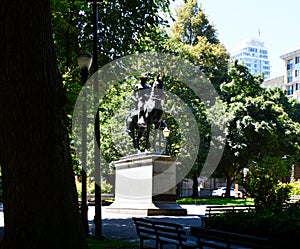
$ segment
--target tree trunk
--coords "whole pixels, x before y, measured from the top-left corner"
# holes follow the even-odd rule
[[[226,198],[230,198],[230,191],[233,181],[232,177],[227,175],[226,176],[226,189],[225,196]]]
[[[198,177],[197,173],[193,173],[193,177],[192,178],[193,182],[192,191],[192,196],[195,197],[199,197],[198,192]]]
[[[63,110],[64,96],[55,57],[50,24],[51,17],[49,0],[2,0],[0,12],[0,107],[0,163],[2,168],[5,227],[4,238],[0,248],[10,249],[14,248],[31,249],[51,248],[64,249],[83,249],[87,247],[78,210],[78,205],[68,141]]]

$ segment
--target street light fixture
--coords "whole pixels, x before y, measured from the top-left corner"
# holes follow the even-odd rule
[[[169,155],[167,154],[169,154],[168,149],[168,138],[170,134],[170,131],[166,126],[163,130],[163,135],[166,140],[166,143],[165,154]]]
[[[84,69],[90,70],[90,69],[92,65],[93,60],[93,56],[90,53],[86,52],[84,53],[82,53],[78,55],[77,60],[79,67],[82,70],[86,70]]]
[[[92,55],[88,52],[84,52],[80,54],[79,54],[77,58],[77,61],[79,66],[81,70],[87,70],[89,71],[91,67],[93,59]],[[82,83],[85,84],[85,82]]]
[[[81,204],[81,216],[83,224],[84,231],[87,237],[88,235],[89,237],[88,215],[87,194],[87,177],[86,173],[87,159],[87,126],[86,113],[87,115],[86,105],[85,100],[86,102],[86,93],[87,92],[83,91],[83,95],[84,99],[82,102],[82,159],[82,181]],[[80,54],[77,58],[78,64],[80,68],[81,72],[82,86],[84,86],[89,77],[90,71],[89,71],[92,64],[93,59],[91,54],[87,52],[85,52]]]

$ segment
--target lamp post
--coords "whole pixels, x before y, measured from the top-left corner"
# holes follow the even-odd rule
[[[101,203],[101,188],[100,184],[101,180],[100,171],[100,150],[96,150],[97,146],[101,147],[100,146],[100,133],[99,112],[98,108],[95,117],[95,123],[94,130],[95,134],[94,145],[94,164],[95,194],[95,213],[94,220],[95,228],[94,237],[99,239],[103,239],[102,232],[102,226]],[[88,3],[91,3],[93,8],[93,21],[92,19],[93,26],[93,51],[94,57],[93,64],[93,68],[94,94],[94,104],[97,105],[99,104],[99,100],[97,94],[99,90],[98,81],[98,74],[96,73],[98,69],[98,10],[98,5],[102,4],[104,1],[94,0],[84,0]]]
[[[82,158],[82,182],[81,205],[81,216],[83,224],[83,226],[86,236],[90,235],[89,234],[88,217],[87,194],[87,177],[86,173],[87,155],[87,126],[86,113],[87,113],[85,100],[86,102],[86,95],[84,90],[84,99],[82,102]],[[84,86],[88,78],[90,73],[90,69],[92,62],[92,55],[89,53],[85,52],[80,54],[77,59],[81,72],[82,86]]]
[[[170,132],[170,131],[166,126],[163,130],[163,135],[166,141],[165,150],[165,154],[168,155],[169,155],[168,148],[168,139]]]
[[[94,130],[95,134],[94,145],[94,168],[95,190],[95,211],[94,220],[95,228],[94,237],[98,239],[103,239],[102,230],[102,223],[101,204],[102,206],[101,199],[101,178],[100,173],[101,175],[100,164],[100,132],[99,111],[98,107],[95,118],[95,126]],[[98,13],[98,5],[103,3],[102,1],[92,0],[87,0],[87,2],[91,2],[93,5],[93,49],[95,58],[93,63],[94,83],[94,105],[97,106],[99,105],[98,93],[99,91],[98,78],[98,74],[96,73],[98,69],[98,18],[99,20]],[[99,145],[99,150],[95,148]]]

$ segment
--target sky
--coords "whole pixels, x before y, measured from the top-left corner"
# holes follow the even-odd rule
[[[217,31],[218,37],[229,52],[231,51],[243,41],[249,38],[259,38],[268,49],[271,68],[271,77],[276,77],[285,74],[284,61],[279,57],[282,55],[300,48],[300,0],[210,0],[199,0],[199,1],[209,20],[214,26]],[[176,0],[171,6],[177,6],[184,1]]]

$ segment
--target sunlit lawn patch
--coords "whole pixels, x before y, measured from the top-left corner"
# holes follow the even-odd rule
[[[210,205],[208,204],[215,205],[253,205],[254,203],[253,199],[251,198],[230,198],[215,197],[211,198],[182,198],[177,200],[177,203],[180,204],[197,204]]]

